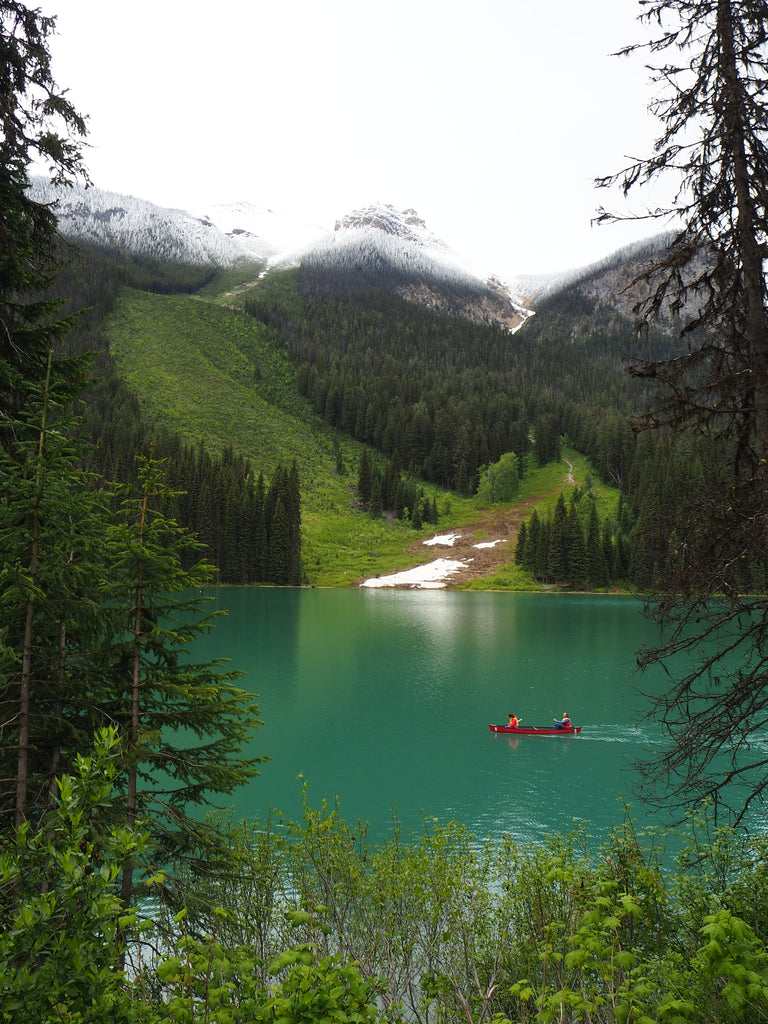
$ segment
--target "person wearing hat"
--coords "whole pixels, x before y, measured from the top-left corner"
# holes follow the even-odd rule
[[[561,720],[554,719],[556,729],[565,729],[570,728],[571,724],[570,718],[568,713],[563,713],[563,716]]]

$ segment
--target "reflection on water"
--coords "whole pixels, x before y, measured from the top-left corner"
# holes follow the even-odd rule
[[[300,772],[308,783],[312,806],[339,798],[343,817],[368,821],[373,838],[390,835],[393,809],[405,827],[419,829],[424,816],[461,821],[480,836],[507,833],[523,839],[569,830],[573,822],[582,822],[599,839],[623,816],[623,798],[631,799],[634,759],[659,741],[643,718],[644,706],[631,681],[635,650],[652,637],[638,603],[627,598],[380,590],[265,590],[231,588],[217,593],[229,613],[201,644],[200,657],[225,657],[247,673],[241,685],[257,695],[264,724],[253,740],[253,753],[270,755],[260,777],[235,797],[235,812],[242,817],[263,816],[274,807],[293,817],[300,815]],[[529,722],[547,723],[567,709],[583,730],[579,737],[494,736],[487,727],[514,711]]]

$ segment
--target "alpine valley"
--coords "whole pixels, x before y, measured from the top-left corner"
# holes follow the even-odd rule
[[[648,395],[626,369],[630,362],[672,355],[680,342],[666,325],[638,333],[631,310],[640,293],[631,285],[651,253],[666,243],[660,237],[560,279],[503,281],[483,276],[433,234],[415,211],[377,204],[341,215],[332,233],[245,203],[197,212],[163,209],[141,200],[92,188],[59,189],[35,179],[34,199],[55,204],[65,261],[58,285],[72,309],[85,310],[70,338],[73,351],[93,350],[95,374],[82,422],[93,443],[93,469],[112,480],[131,480],[137,453],[153,446],[177,495],[174,514],[206,543],[223,581],[345,586],[431,560],[436,550],[424,543],[436,535],[465,540],[451,585],[500,588],[645,586],[665,554],[664,522],[682,470],[694,482],[706,471],[706,450],[678,454],[657,438],[633,432],[631,420],[642,411]]]

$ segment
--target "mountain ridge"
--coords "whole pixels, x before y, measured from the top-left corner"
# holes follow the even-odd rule
[[[494,323],[516,332],[538,306],[557,293],[573,288],[599,299],[630,318],[636,295],[632,295],[631,283],[645,259],[665,243],[662,235],[635,243],[594,264],[555,275],[521,275],[509,282],[484,274],[429,230],[425,222],[413,208],[399,209],[380,201],[348,212],[337,219],[332,229],[247,202],[211,205],[205,213],[160,206],[133,196],[106,191],[94,186],[56,186],[43,178],[32,178],[30,193],[36,201],[54,205],[62,235],[73,241],[134,258],[221,269],[249,266],[248,281],[253,281],[254,272],[262,275],[306,264],[343,274],[390,276],[388,286],[404,299],[438,312],[461,316],[477,323]]]
[[[377,203],[349,212],[337,220],[333,232],[249,203],[223,204],[203,213],[163,207],[135,197],[77,185],[69,187],[55,186],[43,178],[34,178],[29,191],[34,200],[55,206],[61,234],[70,240],[114,252],[178,263],[229,268],[241,264],[259,264],[262,274],[299,265],[304,261],[341,267],[376,262],[391,269],[398,269],[408,280],[398,292],[407,299],[445,312],[451,306],[440,293],[442,282],[476,290],[479,300],[461,304],[460,314],[481,322],[492,320],[514,331],[532,313],[516,300],[510,287],[497,278],[486,278],[433,233],[413,209],[398,211],[391,204]]]

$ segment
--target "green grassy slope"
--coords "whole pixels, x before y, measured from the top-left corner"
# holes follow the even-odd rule
[[[296,393],[294,367],[280,350],[269,330],[248,316],[190,296],[153,294],[125,289],[107,325],[111,349],[122,374],[136,390],[147,413],[177,430],[186,439],[215,450],[231,444],[269,478],[279,462],[287,466],[296,457],[301,479],[305,569],[314,585],[344,585],[363,575],[401,568],[413,560],[403,550],[418,535],[401,523],[374,522],[353,507],[360,445],[346,438],[340,440],[345,473],[337,474],[333,431],[323,424]],[[457,515],[470,516],[472,504],[451,499]]]
[[[149,415],[163,420],[193,440],[201,439],[213,449],[229,443],[259,463],[268,475],[279,462],[289,462],[293,454],[306,460],[310,431],[296,432],[292,427],[298,416],[289,410],[295,391],[292,366],[270,345],[265,332],[257,323],[233,312],[187,296],[170,296],[125,290],[108,324],[112,352],[125,378],[135,387]]]

